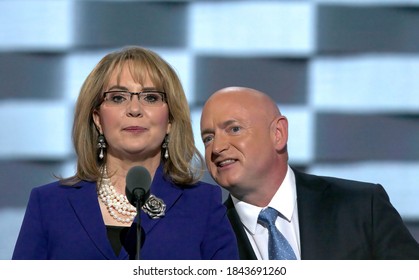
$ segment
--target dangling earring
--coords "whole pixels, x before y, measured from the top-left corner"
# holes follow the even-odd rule
[[[104,148],[105,150],[107,146],[106,145],[105,138],[102,133],[98,137],[98,141],[97,148],[100,149],[99,158],[101,161],[104,157]]]
[[[168,147],[169,139],[168,135],[166,135],[164,141],[162,145],[162,148],[165,149],[164,156],[165,159],[168,159],[169,157],[169,153],[168,149],[169,151]]]

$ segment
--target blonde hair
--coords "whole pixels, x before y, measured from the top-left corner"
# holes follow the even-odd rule
[[[169,120],[171,127],[168,146],[170,157],[165,159],[162,152],[161,159],[163,163],[164,174],[175,183],[184,184],[195,184],[203,175],[203,157],[195,146],[188,103],[181,83],[174,69],[163,59],[153,51],[140,47],[132,46],[110,53],[102,58],[83,83],[76,105],[72,134],[74,147],[77,157],[77,170],[74,176],[61,180],[65,184],[73,184],[81,180],[92,181],[98,181],[101,177],[101,169],[106,163],[106,157],[99,161],[97,145],[99,133],[93,121],[93,113],[101,104],[103,100],[103,91],[109,81],[111,74],[115,71],[120,74],[123,66],[128,63],[132,75],[140,84],[148,76],[156,88],[165,92],[169,111]]]

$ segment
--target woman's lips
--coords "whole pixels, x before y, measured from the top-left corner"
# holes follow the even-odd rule
[[[136,133],[138,133],[146,131],[146,128],[138,126],[128,126],[130,127],[126,127],[122,130],[129,132]]]

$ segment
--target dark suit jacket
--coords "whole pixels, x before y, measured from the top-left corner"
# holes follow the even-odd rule
[[[131,254],[123,248],[118,256],[116,256],[108,239],[106,229],[99,206],[95,182],[81,182],[73,186],[64,186],[56,182],[33,189],[28,205],[12,258],[17,259],[91,259],[95,260],[106,259],[126,259],[135,257],[136,233],[136,224],[131,225],[131,240],[126,241],[132,245],[128,250]],[[226,210],[221,201],[221,188],[201,182],[192,187],[183,188],[164,180],[161,166],[156,172],[151,188],[151,193],[164,200],[167,207],[165,216],[158,219],[152,219],[141,210],[141,215],[144,241],[141,251],[141,259],[238,259],[238,253],[236,241],[233,231],[226,216]]]
[[[336,178],[315,176],[303,173],[293,169],[296,177],[298,211],[299,219],[301,251],[301,259],[322,260],[351,260],[374,259],[414,259],[419,260],[419,245],[405,226],[399,214],[391,204],[388,196],[381,185],[347,180]],[[227,207],[227,214],[234,229],[239,246],[240,259],[257,259],[255,255],[230,196],[225,203]]]

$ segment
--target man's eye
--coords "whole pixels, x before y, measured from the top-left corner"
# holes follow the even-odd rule
[[[234,133],[238,132],[242,129],[240,127],[236,126],[233,127],[229,130]]]
[[[203,139],[202,139],[204,144],[206,144],[210,142],[213,138],[212,136],[205,136],[207,137],[203,137]]]

